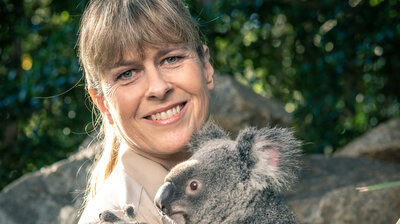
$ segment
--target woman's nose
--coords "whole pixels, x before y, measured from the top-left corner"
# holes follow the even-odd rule
[[[151,68],[146,71],[146,73],[148,84],[148,88],[146,92],[146,97],[156,99],[164,99],[167,95],[172,90],[172,86],[165,78],[161,72],[156,69],[158,68]]]

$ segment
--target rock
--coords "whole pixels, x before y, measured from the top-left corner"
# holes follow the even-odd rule
[[[352,142],[336,153],[334,153],[338,156],[367,157],[389,161],[400,162],[400,118],[394,118],[386,122],[369,131]]]
[[[83,191],[85,188],[88,172],[95,154],[98,150],[95,144],[89,149],[80,151],[67,159],[58,162],[48,167],[26,175],[17,180],[3,189],[0,195],[0,223],[22,223],[27,224],[34,223],[39,224],[62,223],[66,224],[74,223],[83,199]]]
[[[249,126],[263,127],[267,125],[274,126],[289,126],[292,120],[291,115],[285,111],[282,104],[273,99],[269,99],[255,93],[252,89],[245,86],[236,81],[235,79],[227,75],[218,75],[214,75],[215,87],[211,92],[211,116],[220,126],[234,135],[237,134],[240,129]]]
[[[4,212],[0,209],[0,223],[15,224],[17,223],[15,222],[13,222],[15,221],[11,219],[10,215]]]
[[[326,223],[328,222],[333,224],[350,223],[367,223],[376,224],[395,223],[400,216],[399,212],[400,210],[400,201],[399,199],[400,191],[399,187],[382,190],[367,192],[359,192],[354,189],[354,187],[345,187],[329,192],[320,200],[319,209],[316,214],[316,219],[321,221],[317,223]]]
[[[313,155],[305,158],[305,166],[295,191],[285,195],[287,201],[289,205],[295,213],[299,223],[309,224],[330,223],[361,223],[365,224],[394,223],[400,216],[400,187],[395,187],[379,190],[359,193],[356,188],[362,186],[367,186],[392,181],[400,180],[400,164],[384,162],[365,158],[337,157],[327,157],[320,155]]]
[[[71,217],[76,217],[79,210],[78,209],[73,207],[73,206],[68,205],[64,207],[60,210],[60,212],[58,218],[58,223],[63,224],[72,224],[77,222],[78,221],[77,218],[72,218],[71,220]],[[82,200],[79,201],[82,202]]]

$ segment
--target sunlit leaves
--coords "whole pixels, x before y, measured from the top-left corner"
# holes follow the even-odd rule
[[[210,21],[205,28],[211,49],[216,49],[213,55],[215,59],[214,64],[217,69],[233,74],[240,82],[250,86],[257,92],[268,97],[277,97],[284,103],[285,109],[295,115],[295,125],[298,134],[308,142],[313,142],[305,147],[305,151],[332,153],[366,130],[391,117],[400,115],[399,102],[399,92],[394,86],[396,82],[400,84],[399,71],[400,57],[397,56],[400,32],[400,19],[398,15],[400,4],[397,0],[383,1],[370,1],[351,0],[343,1],[218,1],[193,7],[202,12],[200,21]]]
[[[4,1],[0,5],[2,16],[0,26],[1,32],[0,41],[1,45],[0,64],[0,83],[1,87],[0,96],[0,151],[2,156],[0,164],[0,188],[10,181],[23,174],[29,172],[63,158],[72,151],[76,151],[77,147],[86,136],[85,125],[90,122],[90,113],[85,104],[85,95],[82,83],[73,88],[80,80],[82,75],[79,68],[75,50],[75,46],[79,16],[72,17],[71,14],[80,15],[85,4],[81,1],[55,2],[44,0]]]
[[[369,4],[373,7],[377,6],[378,5],[384,1],[385,0],[369,0]]]
[[[21,60],[21,66],[23,70],[30,70],[32,67],[33,62],[32,59],[31,55],[27,53],[23,54],[22,53]]]

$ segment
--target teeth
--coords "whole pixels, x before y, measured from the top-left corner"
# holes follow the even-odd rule
[[[177,105],[177,106],[166,111],[159,113],[154,114],[150,116],[151,120],[158,120],[167,119],[175,115],[181,111],[182,107],[181,105]]]
[[[161,112],[161,119],[166,119],[167,117],[166,113],[165,112]]]
[[[169,117],[173,116],[173,111],[172,110],[168,110],[167,113],[168,118]]]

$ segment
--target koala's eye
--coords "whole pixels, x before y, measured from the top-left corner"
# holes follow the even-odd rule
[[[186,194],[192,195],[196,195],[202,187],[202,185],[200,181],[194,179],[187,182],[189,183],[186,186]]]
[[[194,191],[198,189],[198,185],[197,181],[192,181],[190,184],[190,189]]]

